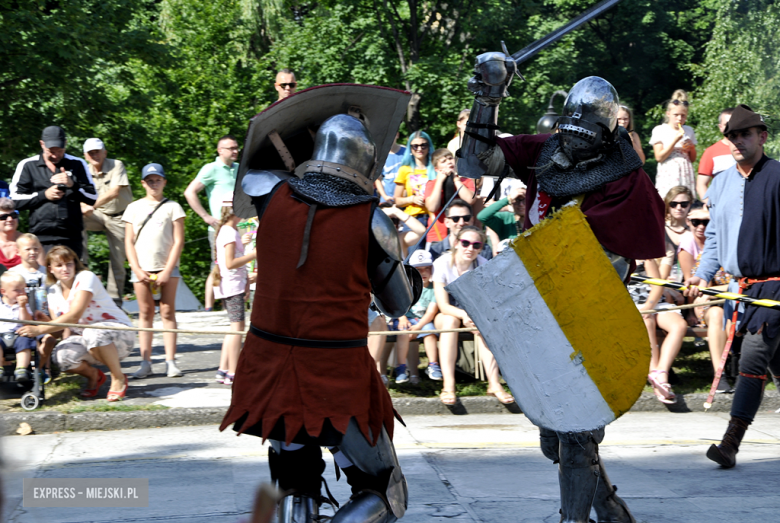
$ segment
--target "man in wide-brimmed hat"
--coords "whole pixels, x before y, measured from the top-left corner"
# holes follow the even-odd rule
[[[693,288],[686,292],[693,297],[700,294],[697,285],[707,283],[721,267],[740,280],[738,289],[733,281],[729,291],[738,291],[754,298],[780,299],[780,228],[776,225],[780,212],[780,163],[766,156],[763,149],[768,136],[767,126],[762,117],[746,105],[738,105],[723,132],[728,141],[736,164],[714,178],[705,196],[709,200],[710,222],[706,231],[707,240],[696,275],[685,283]],[[721,443],[710,447],[706,456],[726,469],[735,466],[738,449],[747,427],[753,420],[761,402],[768,369],[776,376],[780,376],[780,312],[769,308],[751,306],[746,308],[739,324],[730,332],[729,341],[733,341],[735,332],[743,335],[739,367],[740,375],[731,410],[731,420]],[[736,323],[736,312],[732,321]]]

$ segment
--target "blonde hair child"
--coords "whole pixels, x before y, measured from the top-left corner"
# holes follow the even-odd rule
[[[256,258],[256,250],[252,250],[246,255],[243,248],[251,241],[251,233],[246,234],[242,237],[236,228],[241,219],[233,213],[231,194],[228,200],[223,202],[222,213],[215,240],[217,259],[211,274],[214,287],[215,298],[222,299],[232,330],[243,331],[245,327],[245,300],[248,284],[253,282],[256,274],[248,275],[246,265]],[[216,381],[228,385],[232,384],[236,370],[242,337],[238,335],[226,335],[222,347],[219,368],[216,375]]]

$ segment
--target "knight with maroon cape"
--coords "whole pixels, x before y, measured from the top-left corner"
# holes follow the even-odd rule
[[[463,142],[459,152],[458,170],[460,175],[475,178],[485,175],[517,177],[527,185],[525,229],[529,229],[552,215],[554,211],[571,203],[578,204],[595,236],[621,279],[626,282],[637,260],[662,257],[664,253],[663,204],[625,134],[617,125],[618,94],[610,83],[600,77],[588,77],[574,85],[568,95],[555,134],[521,135],[502,138],[497,136],[497,112],[500,101],[506,96],[516,65],[511,57],[503,52],[482,54],[476,58],[475,76],[469,81],[469,88],[476,96]],[[599,523],[636,523],[624,500],[617,495],[598,454],[598,446],[604,436],[604,427],[585,432],[558,432],[540,426],[541,447],[544,455],[559,465],[559,480],[561,496],[561,523],[589,523],[592,507]],[[516,370],[502,366],[502,372],[508,375]],[[562,382],[559,390],[566,390],[566,384]],[[540,356],[544,354],[544,347],[539,347]]]
[[[329,447],[354,494],[330,521],[344,523],[390,523],[403,516],[407,505],[407,486],[392,444],[395,410],[367,349],[368,311],[371,303],[391,318],[404,315],[422,291],[422,281],[417,270],[404,265],[397,233],[390,218],[377,208],[373,183],[391,145],[410,95],[406,92],[369,86],[337,84],[309,89],[282,100],[254,118],[249,129],[234,196],[234,211],[241,217],[257,216],[257,282],[249,332],[238,362],[231,404],[220,429],[233,425],[233,430],[270,440],[269,471],[283,493],[278,510],[279,523],[313,523],[320,520],[319,507],[326,500],[338,508],[335,498],[322,496],[324,463],[320,447]]]

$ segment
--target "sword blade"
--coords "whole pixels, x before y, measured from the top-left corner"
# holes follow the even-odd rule
[[[605,0],[592,7],[573,19],[565,25],[531,44],[512,55],[513,60],[518,64],[528,60],[553,43],[557,41],[567,34],[594,18],[602,14],[620,2],[622,0]]]

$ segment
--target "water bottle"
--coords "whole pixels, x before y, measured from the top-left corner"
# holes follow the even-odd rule
[[[150,289],[152,296],[153,300],[157,301],[161,299],[161,291],[160,286],[156,282],[157,278],[157,274],[150,274]]]

